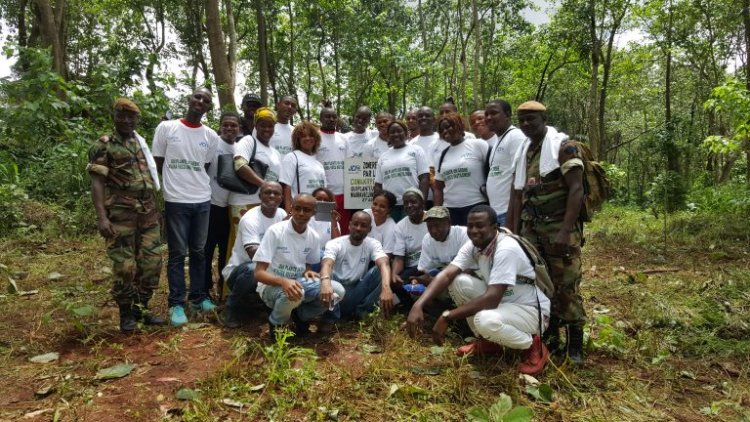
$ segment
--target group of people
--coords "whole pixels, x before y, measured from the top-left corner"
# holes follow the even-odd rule
[[[291,126],[298,105],[293,96],[283,96],[272,111],[253,93],[243,97],[242,114],[222,112],[218,132],[200,123],[213,104],[212,92],[201,87],[188,98],[187,111],[181,119],[164,121],[156,128],[151,149],[135,129],[140,111],[135,103],[122,97],[114,102],[114,131],[93,143],[88,167],[98,228],[105,238],[114,273],[113,297],[118,305],[122,332],[135,331],[139,324],[166,325],[167,321],[149,311],[148,303],[158,285],[161,268],[160,212],[154,192],[163,190],[168,251],[169,324],[178,327],[189,322],[186,314],[216,311],[216,301],[227,297],[221,321],[229,328],[238,328],[249,301],[262,301],[269,310],[268,323],[271,337],[281,327],[289,327],[299,336],[309,335],[312,322],[318,334],[327,334],[341,318],[362,319],[378,307],[386,317],[397,309],[407,314],[407,329],[413,337],[423,326],[426,312],[436,318],[432,331],[434,341],[441,344],[451,322],[465,320],[477,340],[458,349],[458,355],[500,353],[505,347],[525,351],[519,370],[529,374],[541,373],[550,353],[565,355],[574,363],[582,364],[584,309],[580,293],[582,228],[579,216],[584,197],[582,159],[564,134],[546,124],[546,108],[533,100],[516,107],[518,127],[512,125],[512,107],[504,100],[494,100],[470,115],[470,132],[452,101],[441,105],[437,115],[427,105],[408,111],[404,123],[385,111],[375,114],[375,130],[368,129],[373,116],[369,107],[361,106],[352,118],[352,131],[342,134],[338,113],[327,104],[321,109],[319,126],[307,121]],[[371,208],[361,210],[347,209],[344,204],[344,162],[353,156],[377,161]],[[549,298],[535,285],[535,265],[514,234],[527,238],[545,260],[556,291]],[[231,154],[235,176],[258,190],[251,194],[225,189],[217,178],[220,156]],[[336,204],[327,218],[315,219],[319,201]],[[213,255],[218,246],[219,274],[215,284],[212,275]],[[185,280],[185,258],[189,258],[189,292]],[[565,345],[561,344],[561,328],[566,328]],[[257,171],[257,161],[266,165],[263,172]]]

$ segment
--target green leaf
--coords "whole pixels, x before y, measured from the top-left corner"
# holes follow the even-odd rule
[[[72,310],[73,313],[77,316],[81,317],[85,317],[93,315],[95,310],[91,305],[86,305],[79,307]]]
[[[100,380],[104,380],[120,378],[124,377],[130,374],[136,366],[135,364],[126,364],[122,363],[107,368],[101,369],[96,373],[95,379]]]
[[[176,394],[176,398],[179,400],[194,400],[198,399],[199,395],[198,394],[195,390],[187,388],[183,388],[179,390],[178,390]]]
[[[35,356],[29,359],[30,362],[35,363],[49,363],[55,361],[59,359],[59,354],[56,352],[52,352],[44,354]]]
[[[481,408],[477,407],[473,407],[466,411],[466,415],[469,421],[476,422],[489,422],[489,416],[487,411]]]
[[[525,392],[535,398],[536,400],[548,403],[553,401],[553,391],[551,387],[547,384],[542,384],[538,386],[527,386]]]
[[[491,406],[489,410],[490,420],[495,421],[499,421],[511,410],[512,406],[512,399],[507,395],[501,392],[499,399]]]
[[[445,347],[437,346],[432,346],[430,349],[431,354],[436,356],[441,355],[443,355],[445,351]]]
[[[502,419],[503,422],[528,422],[532,420],[533,416],[533,412],[530,408],[522,406],[518,406],[505,415]]]

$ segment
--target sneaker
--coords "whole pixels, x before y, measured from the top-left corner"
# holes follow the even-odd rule
[[[538,335],[534,335],[532,339],[532,344],[530,348],[525,351],[523,361],[519,364],[518,369],[520,373],[530,375],[537,375],[543,371],[550,354],[549,351],[544,343]]]
[[[481,355],[498,354],[503,352],[503,347],[496,343],[483,339],[478,339],[473,342],[469,344],[459,347],[456,352],[457,356],[461,357],[468,354]]]
[[[213,311],[218,307],[208,298],[207,298],[197,304],[193,303],[190,304],[191,311],[196,312],[208,312]]]
[[[188,320],[185,314],[184,309],[182,305],[176,305],[169,308],[169,312],[170,324],[175,327],[179,327],[187,324]]]

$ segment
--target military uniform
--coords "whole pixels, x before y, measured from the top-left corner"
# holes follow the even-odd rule
[[[122,139],[116,131],[113,135],[101,137],[90,149],[87,172],[99,174],[105,177],[105,207],[109,218],[117,233],[115,237],[107,239],[107,254],[113,262],[114,283],[111,292],[114,299],[120,306],[146,305],[158,286],[162,266],[160,216],[155,200],[155,183],[149,170],[145,154],[134,134],[129,139]],[[121,184],[116,182],[110,177],[116,171],[118,180],[128,180]]]
[[[563,225],[569,191],[564,179],[564,174],[576,167],[583,167],[583,162],[577,158],[570,159],[543,178],[540,174],[540,162],[542,143],[529,147],[526,157],[526,182],[523,192],[521,219],[521,235],[534,243],[547,263],[555,289],[551,312],[552,317],[564,325],[570,325],[583,328],[586,318],[580,287],[582,269],[580,255],[583,237],[581,224],[577,223],[570,233],[570,240],[567,246],[555,245],[554,240]]]

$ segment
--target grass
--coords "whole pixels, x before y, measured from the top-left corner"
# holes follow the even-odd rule
[[[362,323],[344,323],[328,341],[295,343],[283,336],[270,345],[255,326],[230,332],[215,325],[196,324],[182,329],[150,329],[132,337],[119,335],[115,307],[109,300],[108,263],[102,253],[103,242],[95,237],[49,239],[43,235],[0,241],[0,262],[7,267],[0,276],[12,276],[23,290],[39,289],[33,296],[1,295],[0,304],[5,311],[0,321],[0,375],[9,394],[0,395],[0,420],[14,420],[33,410],[52,409],[37,420],[50,420],[56,411],[63,420],[175,420],[198,421],[227,420],[459,421],[470,419],[468,413],[489,415],[503,393],[518,407],[532,410],[535,420],[555,421],[750,420],[750,311],[750,269],[746,238],[726,236],[726,227],[696,224],[687,213],[668,220],[666,246],[663,235],[663,221],[641,211],[612,207],[602,212],[586,230],[583,292],[590,321],[586,328],[587,366],[578,370],[556,360],[538,379],[552,389],[553,401],[533,399],[515,370],[518,354],[509,353],[499,358],[457,358],[453,350],[464,341],[451,331],[445,348],[434,347],[427,335],[412,341],[400,327],[403,315],[387,320],[376,314]],[[92,380],[99,368],[127,361],[137,364],[135,371],[123,379],[105,382]],[[52,351],[60,352],[60,361],[48,365],[29,364],[28,357]],[[165,314],[166,286],[162,286],[153,302],[158,313]],[[184,387],[198,392],[193,400],[176,400],[175,393]],[[46,397],[34,394],[48,384],[54,388]],[[55,271],[63,275],[55,281],[48,276]],[[74,312],[89,305],[94,312]]]

